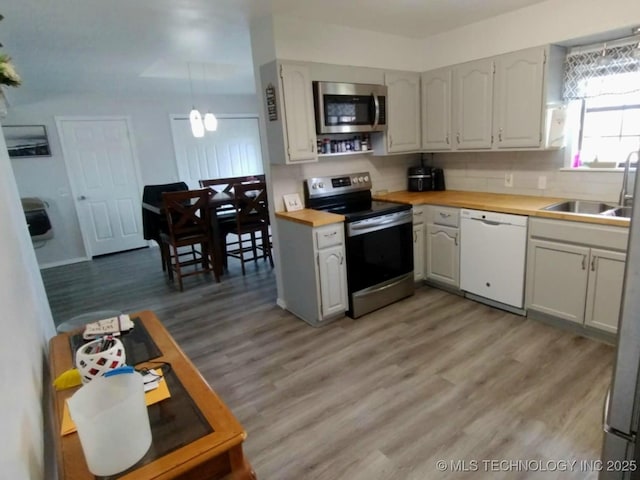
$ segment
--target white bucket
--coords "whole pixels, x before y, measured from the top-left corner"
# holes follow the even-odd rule
[[[95,475],[100,476],[112,475],[128,469],[142,458],[150,447],[152,439],[148,414],[145,399],[143,380],[141,375],[129,367],[124,367],[120,371],[114,371],[108,376],[99,377],[81,387],[68,401],[70,414],[76,425],[81,444],[89,470]]]

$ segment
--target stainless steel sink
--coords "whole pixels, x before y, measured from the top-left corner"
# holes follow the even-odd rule
[[[608,211],[612,211],[618,207],[614,204],[610,204],[596,201],[580,200],[570,200],[561,202],[544,207],[543,210],[579,214],[598,215]]]
[[[631,218],[632,210],[632,206],[619,206],[601,213],[602,215],[619,217],[627,218]]]

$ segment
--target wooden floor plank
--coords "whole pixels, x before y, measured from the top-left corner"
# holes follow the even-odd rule
[[[245,278],[233,259],[220,284],[198,277],[187,278],[182,294],[162,276],[158,249],[145,249],[42,271],[55,322],[92,310],[117,309],[128,312],[152,308],[206,379],[231,408],[249,433],[244,448],[261,480],[401,479],[596,479],[596,474],[585,472],[482,471],[482,460],[586,460],[599,458],[602,437],[601,424],[602,401],[610,380],[614,351],[612,347],[427,286],[418,287],[415,296],[356,320],[345,318],[315,329],[275,305],[275,277],[269,265],[261,261],[249,266]],[[476,473],[436,470],[437,460],[480,462]]]

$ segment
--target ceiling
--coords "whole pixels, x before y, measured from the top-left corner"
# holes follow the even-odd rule
[[[5,18],[0,24],[0,42],[5,45],[1,51],[12,56],[16,67],[23,78],[23,86],[16,91],[38,96],[62,93],[189,94],[191,83],[195,94],[245,94],[255,92],[248,25],[252,18],[273,14],[418,38],[425,37],[537,3],[543,0],[319,0],[61,0],[50,2],[35,0],[6,2],[1,11]]]

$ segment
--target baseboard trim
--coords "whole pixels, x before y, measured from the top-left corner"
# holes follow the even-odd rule
[[[89,261],[91,260],[87,257],[79,257],[77,258],[71,259],[55,262],[47,263],[39,265],[39,270],[43,270],[56,267]]]
[[[286,310],[286,302],[282,299],[278,297],[276,301],[277,307],[278,305],[281,309]]]
[[[527,312],[526,310],[510,305],[480,296],[467,292],[465,292],[464,296],[472,300],[500,309],[507,311],[514,314],[522,316],[526,316]]]
[[[553,316],[552,315],[529,308],[527,312],[527,317],[533,320],[573,333],[611,345],[615,346],[617,343],[617,335],[609,332],[602,331],[573,322]]]

